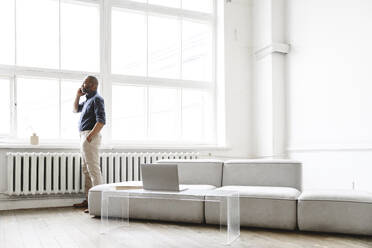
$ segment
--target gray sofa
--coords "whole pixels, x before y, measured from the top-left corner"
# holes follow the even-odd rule
[[[199,159],[200,160],[165,160],[156,162],[178,164],[180,184],[185,185],[190,189],[181,193],[191,198],[187,201],[177,201],[175,195],[170,194],[167,200],[154,198],[134,199],[130,201],[130,218],[197,223],[217,224],[219,220],[219,208],[217,204],[209,201],[200,201],[205,197],[210,197],[202,194],[205,190],[231,190],[240,192],[240,219],[241,226],[271,228],[293,230],[331,232],[357,234],[372,235],[372,194],[353,191],[306,191],[301,193],[302,177],[302,165],[299,161],[285,160],[252,160],[254,159],[224,161]],[[101,209],[101,192],[116,185],[141,185],[141,181],[132,181],[113,184],[99,185],[90,189],[88,197],[90,214],[99,216]],[[111,208],[111,214],[115,216],[115,211],[119,211],[119,203],[116,210]]]
[[[185,185],[194,192],[198,190],[234,190],[240,193],[241,224],[245,226],[252,226],[287,229],[293,229],[297,228],[296,211],[297,198],[300,194],[301,184],[301,163],[287,160],[233,160],[224,162],[220,160],[163,160],[156,163],[177,163],[179,170],[179,178],[180,184]],[[130,214],[131,218],[173,221],[180,221],[196,223],[206,223],[211,224],[218,223],[219,219],[218,206],[209,202],[205,203],[201,200],[182,202],[178,201],[150,199],[132,199],[130,203]],[[99,185],[91,189],[88,196],[90,215],[100,215],[101,203],[101,192],[115,185],[140,185],[142,182],[126,182],[114,184]],[[186,190],[182,193],[190,196],[190,191]],[[198,194],[190,197],[198,198],[203,197]]]

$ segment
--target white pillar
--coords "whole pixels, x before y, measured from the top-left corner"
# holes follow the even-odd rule
[[[285,42],[284,38],[285,32],[284,18],[285,0],[253,0],[253,48],[254,52],[253,65],[253,113],[253,125],[254,149],[255,147],[254,155],[257,157],[286,157],[285,151],[286,135],[286,118],[285,75],[285,55],[288,51],[289,47]]]

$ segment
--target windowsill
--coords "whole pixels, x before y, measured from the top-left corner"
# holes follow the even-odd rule
[[[144,144],[142,145],[117,144],[113,145],[103,145],[99,148],[102,150],[137,150],[135,151],[144,150],[199,150],[197,151],[204,150],[229,150],[230,148],[226,146],[208,145],[181,145],[177,144],[173,145],[154,145]],[[79,143],[65,144],[53,144],[55,143],[45,144],[33,145],[22,143],[0,143],[0,149],[16,149],[49,150],[58,149],[69,150],[73,150],[80,149]]]
[[[6,143],[0,143],[0,149],[79,149],[79,145],[77,144],[47,144],[35,145],[20,143],[12,143],[14,144]]]

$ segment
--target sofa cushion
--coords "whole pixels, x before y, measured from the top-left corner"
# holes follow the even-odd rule
[[[294,188],[286,187],[278,187],[258,186],[224,186],[216,189],[217,191],[222,190],[234,191],[239,192],[240,197],[259,198],[266,199],[270,199],[293,200],[297,200],[301,192]]]
[[[261,159],[248,159],[244,160],[229,160],[224,163],[223,170],[223,179],[222,186],[234,185],[251,186],[263,186],[286,187],[297,188],[295,189],[301,190],[302,180],[302,166],[300,162],[291,160],[279,159],[275,160]]]
[[[297,189],[286,187],[245,186],[225,186],[215,190],[226,190],[239,192],[240,196],[240,218],[241,226],[274,228],[294,230],[297,226],[297,197],[301,194]],[[210,224],[218,224],[220,215],[218,203],[206,201],[205,208],[205,214],[206,222]],[[206,199],[213,199],[214,197],[207,196]]]
[[[188,188],[187,190],[169,193],[170,192],[156,192],[146,191],[139,189],[128,190],[134,198],[130,200],[130,218],[172,221],[199,223],[204,221],[204,192],[207,190],[212,190],[216,187],[212,185],[181,185]],[[90,215],[100,216],[101,212],[101,194],[103,190],[112,189],[116,186],[138,186],[143,184],[139,181],[133,181],[131,182],[127,182],[108,184],[98,185],[90,189],[88,194],[89,208]],[[112,199],[112,208],[110,208],[110,216],[116,216],[120,211],[120,204],[119,203],[115,205],[115,199]],[[187,198],[187,201],[179,201],[180,198],[184,199]],[[146,198],[141,198],[141,196],[146,196]],[[134,197],[139,196],[138,199]]]
[[[298,221],[299,229],[305,231],[315,231],[330,232],[354,234],[372,235],[372,193],[352,190],[313,190],[303,192],[299,198],[298,203]]]
[[[364,191],[346,190],[307,190],[303,192],[302,193],[298,199],[304,201],[309,201],[313,200],[320,201],[320,200],[325,201],[356,202],[361,203],[363,202],[368,203],[372,203],[372,193]]]
[[[179,183],[182,184],[202,184],[213,185],[217,187],[221,187],[222,177],[222,173],[223,161],[214,159],[199,159],[195,160],[160,160],[155,163],[161,163],[176,164],[178,165]]]

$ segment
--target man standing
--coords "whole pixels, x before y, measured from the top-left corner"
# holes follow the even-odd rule
[[[97,185],[102,184],[102,178],[99,163],[99,155],[98,151],[101,140],[101,136],[100,132],[106,122],[104,104],[104,99],[97,93],[98,81],[96,77],[92,76],[88,76],[84,81],[83,85],[78,89],[73,106],[73,112],[77,113],[81,112],[79,123],[80,139],[80,146],[82,158],[82,169],[85,176],[85,191],[87,195],[90,188]],[[81,207],[85,208],[84,212],[88,213],[88,201],[84,200],[82,203],[73,205],[76,207]],[[82,95],[86,95],[86,100],[79,105],[79,100]]]

